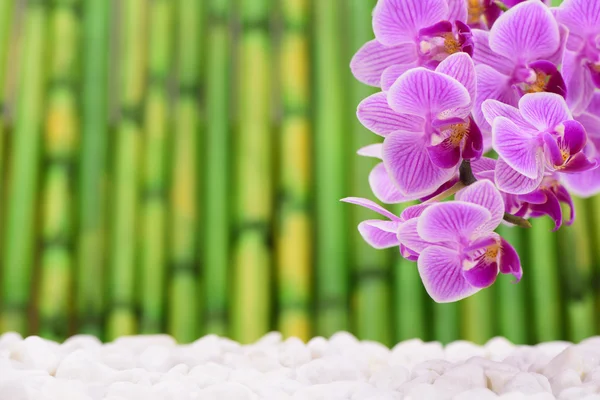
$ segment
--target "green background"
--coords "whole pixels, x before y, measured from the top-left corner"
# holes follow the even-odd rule
[[[396,250],[376,251],[363,244],[355,225],[375,214],[340,202],[340,198],[353,195],[373,198],[366,179],[374,161],[356,156],[355,149],[378,140],[355,120],[357,103],[374,91],[352,79],[348,65],[356,49],[373,37],[370,25],[374,0],[29,0],[1,0],[0,11],[0,328],[59,340],[80,331],[110,340],[122,334],[167,332],[183,342],[214,332],[246,343],[273,329],[304,338],[345,330],[389,345],[408,338],[447,341],[465,339],[481,343],[498,334],[520,343],[560,339],[579,340],[599,331],[600,199],[577,200],[577,224],[554,234],[549,218],[538,219],[531,230],[503,229],[503,233],[523,257],[524,278],[517,286],[505,275],[491,288],[457,304],[435,305],[425,294],[414,264],[401,259]]]

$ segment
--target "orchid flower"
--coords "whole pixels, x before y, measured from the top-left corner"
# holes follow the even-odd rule
[[[492,139],[494,148],[501,158],[496,165],[495,177],[499,189],[512,194],[527,194],[536,189],[541,183],[546,171],[565,173],[574,173],[586,171],[596,167],[596,162],[588,159],[582,151],[586,143],[587,137],[584,127],[572,117],[564,99],[560,96],[552,93],[537,93],[524,95],[520,100],[518,109],[495,100],[485,100],[482,109],[487,120],[492,126]]]
[[[473,294],[493,284],[499,272],[514,275],[517,281],[521,279],[522,271],[518,255],[510,244],[493,231],[498,227],[502,220],[505,206],[501,195],[491,182],[485,180],[474,183],[456,194],[456,201],[431,204],[423,210],[420,216],[401,223],[398,230],[398,240],[409,251],[419,256],[417,261],[420,276],[428,293],[435,301],[440,303],[457,301]]]
[[[554,222],[555,226],[555,231],[561,227],[563,222],[563,215],[560,203],[564,203],[568,205],[570,209],[570,214],[566,224],[571,226],[575,217],[575,211],[572,199],[569,193],[559,180],[556,173],[547,173],[540,184],[536,189],[529,193],[520,195],[513,194],[500,191],[504,201],[505,207],[505,212],[511,214],[524,218],[534,218],[546,215],[550,217]],[[484,157],[479,160],[472,163],[472,167],[474,175],[478,180],[487,180],[494,182],[495,178],[496,160]],[[580,176],[570,174],[566,176]]]
[[[470,28],[465,24],[467,13],[465,0],[379,0],[373,14],[373,27],[376,38],[363,46],[354,57],[351,63],[351,68],[358,81],[387,90],[400,75],[411,68],[422,66],[434,69],[442,61],[450,55],[459,52],[464,52],[473,55],[473,45]]]
[[[564,55],[563,62],[563,74],[568,87],[567,100],[569,105],[573,111],[574,115],[578,115],[585,111],[591,101],[595,88],[600,88],[600,0],[565,0],[555,11],[557,21],[569,28],[569,37],[567,43],[567,50]]]
[[[399,217],[374,202],[363,198],[349,197],[340,200],[347,203],[358,205],[376,212],[387,219],[383,220],[368,220],[361,222],[358,226],[359,232],[365,241],[375,249],[384,249],[398,246],[402,256],[411,261],[416,261],[418,256],[415,252],[407,248],[398,241],[397,234],[400,225],[405,222],[409,221],[418,217],[430,205],[425,203],[420,204],[406,208]]]
[[[379,177],[390,176],[398,193],[394,196],[398,201],[382,201],[391,202],[420,198],[429,195],[455,175],[458,165],[462,159],[478,159],[482,152],[482,140],[480,130],[469,116],[475,94],[475,76],[473,63],[468,55],[460,53],[447,58],[433,71],[422,68],[415,68],[401,76],[388,92],[383,92],[370,96],[359,105],[357,114],[359,119],[366,127],[385,138],[381,153],[384,166],[377,166]],[[372,186],[374,192],[385,193],[387,189]],[[374,179],[371,184],[383,181]]]
[[[595,92],[586,111],[582,114],[574,118],[583,125],[586,130],[588,137],[587,143],[583,150],[584,154],[589,158],[593,159],[600,164],[600,92]],[[577,174],[566,174],[561,177],[561,181],[563,182],[567,189],[579,196],[584,197],[589,197],[600,193],[600,167],[592,170],[587,171]]]
[[[494,99],[510,105],[516,106],[520,97],[526,93],[551,92],[564,96],[566,92],[563,79],[556,66],[561,59],[567,34],[566,29],[560,28],[549,8],[538,0],[529,0],[516,5],[498,18],[490,32],[479,30],[473,30],[475,45],[473,57],[476,64],[477,78],[477,96],[473,112],[475,120],[485,134],[489,133],[491,128],[482,114],[481,105],[485,100]]]

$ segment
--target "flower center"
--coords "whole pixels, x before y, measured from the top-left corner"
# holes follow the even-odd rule
[[[455,147],[458,146],[465,137],[468,136],[469,130],[469,124],[465,123],[461,123],[459,124],[455,124],[450,126],[450,132],[449,141],[451,145]]]
[[[480,0],[468,0],[468,24],[475,24],[479,22],[485,11],[485,7],[481,4]]]
[[[536,73],[534,82],[530,84],[525,84],[525,93],[536,93],[545,92],[547,84],[549,80],[549,76],[547,74],[538,71]]]
[[[444,48],[445,52],[449,55],[454,54],[461,51],[461,46],[459,42],[452,33],[448,33],[444,35]]]
[[[488,246],[483,256],[485,258],[486,262],[490,263],[495,262],[499,252],[500,246],[497,244],[493,244],[495,245]]]

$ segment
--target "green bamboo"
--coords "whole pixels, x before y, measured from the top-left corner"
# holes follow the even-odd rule
[[[395,335],[394,341],[398,342],[411,339],[418,338],[425,340],[431,339],[432,335],[427,333],[426,308],[426,293],[420,278],[417,267],[417,263],[406,260],[396,253],[395,258],[393,274],[393,315]],[[396,213],[400,215],[403,209],[412,204],[396,205]]]
[[[355,278],[353,287],[354,320],[355,331],[360,338],[379,341],[390,346],[391,342],[390,297],[390,252],[372,249],[362,239],[358,233],[352,235],[352,261]],[[375,1],[354,0],[348,3],[349,11],[350,49],[353,53],[372,37],[371,18],[371,11],[375,5]],[[374,165],[373,160],[355,155],[352,159],[352,167],[349,172],[352,176],[352,195],[362,197],[373,197],[369,186],[368,177],[370,170]],[[359,102],[374,92],[374,90],[356,81],[351,74],[347,73],[350,82],[352,103],[348,109],[347,115],[352,116]],[[357,149],[374,142],[377,137],[365,129],[355,118],[352,128],[352,148]],[[373,217],[373,213],[359,207],[353,207],[351,222],[355,226],[362,221]],[[348,54],[349,60],[352,54]]]
[[[203,164],[203,177],[205,198],[203,211],[204,223],[202,262],[204,270],[204,310],[205,332],[225,335],[228,331],[228,312],[229,300],[228,279],[230,275],[230,216],[230,183],[232,158],[230,152],[231,134],[230,117],[231,49],[230,12],[231,5],[230,0],[211,0],[208,5],[206,85],[206,115],[209,116],[206,127],[205,164]]]
[[[600,314],[600,246],[597,245],[600,243],[600,196],[597,195],[586,200],[586,205],[591,214],[589,230],[590,238],[594,245],[591,246],[592,252],[592,261],[593,265],[592,276],[592,285],[594,300],[594,308],[596,316]],[[600,318],[595,318],[595,331],[596,333],[600,332]]]
[[[164,331],[163,325],[165,304],[166,249],[167,207],[167,149],[169,142],[167,133],[170,113],[169,104],[168,81],[172,57],[171,52],[173,46],[171,33],[173,28],[173,2],[166,0],[156,0],[151,2],[148,10],[149,35],[147,43],[148,49],[148,85],[146,92],[144,111],[144,127],[142,181],[142,194],[140,200],[140,223],[141,231],[140,256],[141,292],[141,311],[140,332],[145,333],[158,333]]]
[[[501,225],[497,232],[513,246],[519,255],[524,273],[524,278],[520,283],[514,284],[515,278],[511,275],[506,276],[500,275],[495,283],[496,297],[495,302],[497,312],[492,316],[498,320],[498,334],[517,344],[525,344],[529,342],[527,313],[528,305],[526,298],[528,287],[530,282],[529,271],[526,254],[527,246],[525,242],[526,238],[526,231],[520,228]]]
[[[571,341],[578,342],[583,339],[594,335],[595,327],[594,298],[592,288],[592,253],[590,235],[591,226],[589,225],[591,214],[582,198],[573,197],[577,217],[571,227],[562,227],[559,233],[559,245],[558,260],[560,264],[559,270],[562,286],[564,302],[566,308],[567,330],[567,338]],[[562,212],[567,213],[569,208],[564,207]]]
[[[142,103],[145,86],[145,54],[144,47],[140,45],[146,37],[145,15],[147,3],[143,0],[131,0],[126,2],[117,2],[120,18],[119,63],[119,96],[118,103],[120,115],[115,139],[114,170],[114,187],[111,191],[111,207],[112,211],[110,228],[109,297],[111,303],[107,324],[107,335],[109,339],[124,335],[136,333],[137,329],[135,289],[136,275],[136,209],[139,180],[138,175],[140,146]]]
[[[44,4],[40,2],[30,3],[25,12],[24,21],[24,34],[22,46],[22,65],[19,78],[17,111],[9,163],[9,172],[4,241],[2,280],[2,307],[0,331],[16,331],[24,334],[28,333],[27,309],[32,296],[31,283],[34,261],[34,248],[36,233],[36,201],[38,193],[39,158],[42,139],[43,102],[45,83],[45,52],[47,11]]]
[[[349,326],[348,310],[349,276],[348,219],[349,207],[341,207],[338,200],[348,195],[346,161],[350,154],[344,120],[348,117],[344,103],[346,82],[340,71],[347,70],[348,60],[343,56],[340,44],[340,12],[343,4],[343,0],[314,1],[314,35],[319,39],[314,41],[315,73],[315,117],[316,213],[317,255],[316,260],[317,334],[328,336],[339,330],[347,330]]]
[[[200,106],[198,94],[201,60],[200,56],[204,37],[203,3],[195,0],[179,0],[177,16],[177,59],[178,93],[174,113],[175,119],[173,137],[171,203],[170,246],[171,281],[170,279],[168,332],[182,342],[188,342],[197,338],[200,325],[199,311],[198,252],[199,231],[198,218],[198,171],[199,111]],[[187,38],[197,38],[190,42]]]
[[[82,88],[82,118],[77,210],[78,222],[76,301],[78,328],[81,332],[101,336],[103,328],[103,313],[105,304],[104,281],[105,283],[106,245],[106,161],[108,133],[107,112],[108,59],[109,23],[108,19],[109,2],[96,0],[85,0],[83,5]]]
[[[73,177],[71,173],[74,166],[79,131],[78,110],[78,97],[75,88],[78,82],[80,32],[79,19],[75,10],[80,4],[78,0],[63,0],[54,2],[50,12],[50,47],[51,55],[45,136],[45,155],[46,163],[42,198],[43,210],[43,246],[41,258],[41,280],[39,304],[40,322],[40,335],[56,340],[64,340],[68,333],[73,276],[72,229]]]
[[[5,151],[8,122],[7,119],[7,104],[8,100],[5,91],[5,84],[8,79],[9,55],[10,51],[15,48],[15,44],[16,38],[11,38],[13,26],[13,20],[15,17],[14,8],[15,0],[6,0],[0,3],[0,226],[3,225],[3,214],[4,203],[5,181],[4,177],[6,160]],[[2,235],[3,233],[0,229],[0,243],[2,243]]]
[[[309,117],[310,92],[308,32],[309,2],[305,0],[283,0],[282,5],[284,28],[279,57],[280,61],[283,116],[279,157],[281,195],[279,205],[277,259],[279,289],[278,310],[278,329],[285,336],[295,336],[308,341],[311,332],[310,297],[312,270],[312,221],[309,213],[310,203],[311,165],[311,129]]]
[[[552,232],[554,224],[549,217],[535,219],[532,223],[533,227],[527,231],[529,235],[528,241],[529,247],[527,254],[527,261],[523,264],[528,266],[529,272],[528,279],[531,283],[532,310],[533,318],[532,325],[534,342],[538,342],[556,340],[562,337],[562,326],[563,322],[560,313],[560,306],[561,302],[558,284],[558,270],[556,250],[556,234]]]
[[[474,343],[483,344],[494,335],[494,320],[496,316],[493,312],[494,287],[490,287],[482,290],[476,294],[462,301],[460,310],[461,314],[461,339],[468,340]]]
[[[272,187],[272,135],[270,121],[270,82],[272,78],[269,30],[269,16],[270,0],[244,0],[241,4],[241,35],[238,48],[239,54],[238,84],[239,115],[235,149],[236,153],[236,241],[233,255],[234,259],[231,331],[232,337],[244,343],[254,341],[268,331],[270,326],[270,284],[271,250],[269,241],[271,237]]]

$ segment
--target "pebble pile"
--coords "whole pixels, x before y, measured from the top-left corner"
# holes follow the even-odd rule
[[[588,339],[577,345],[564,342],[551,342],[531,347],[514,345],[502,338],[493,339],[484,346],[477,346],[467,342],[455,342],[446,346],[414,340],[403,342],[390,349],[378,343],[358,340],[348,333],[337,333],[328,340],[317,336],[307,344],[295,338],[283,340],[278,333],[270,333],[254,344],[243,346],[231,340],[214,336],[206,336],[189,345],[178,345],[171,337],[162,335],[124,337],[105,345],[92,336],[75,336],[60,344],[37,337],[23,338],[13,332],[0,336],[0,400],[289,400],[437,400],[450,399],[457,400],[520,399],[543,400],[600,400],[600,337]]]

